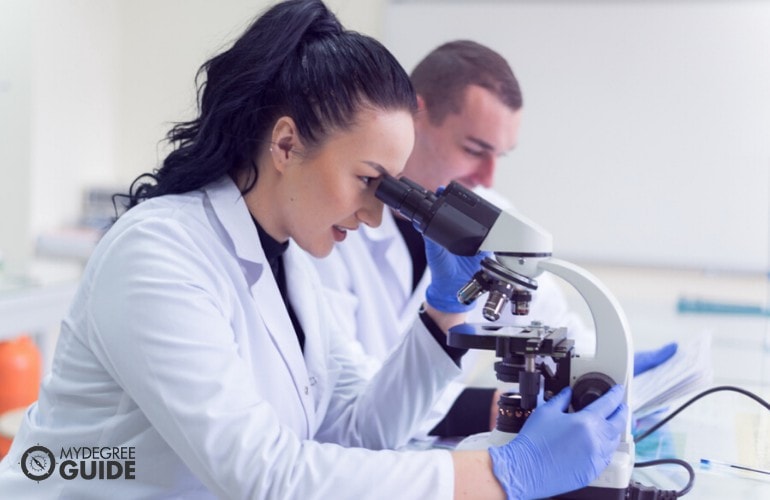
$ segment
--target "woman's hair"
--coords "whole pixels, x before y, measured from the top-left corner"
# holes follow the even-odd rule
[[[440,125],[448,114],[461,112],[466,88],[471,85],[476,85],[488,90],[510,109],[516,111],[522,108],[523,103],[522,94],[518,81],[508,63],[500,54],[485,46],[469,40],[456,40],[439,46],[426,56],[412,71],[411,80],[417,93],[425,100],[425,104],[431,124]]]
[[[286,0],[266,10],[229,49],[207,61],[199,70],[195,81],[206,80],[198,86],[198,116],[193,120],[175,124],[165,137],[174,147],[158,170],[138,176],[129,188],[127,208],[131,208],[143,200],[157,196],[196,190],[226,174],[233,174],[241,169],[253,169],[252,182],[243,192],[250,190],[256,181],[255,153],[259,145],[268,139],[276,120],[281,116],[290,116],[295,122],[304,147],[310,150],[322,144],[331,132],[350,128],[357,113],[363,105],[384,110],[416,111],[416,98],[407,74],[389,51],[373,38],[345,29],[321,0]]]

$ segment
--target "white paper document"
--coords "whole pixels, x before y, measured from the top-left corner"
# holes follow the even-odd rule
[[[667,406],[673,401],[688,396],[693,396],[698,392],[711,386],[713,379],[713,372],[711,352],[711,332],[703,332],[684,341],[678,341],[677,352],[665,362],[633,378],[631,401],[631,407],[636,418],[641,418],[657,411]]]

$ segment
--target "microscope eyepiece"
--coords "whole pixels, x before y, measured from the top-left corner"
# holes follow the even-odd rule
[[[384,174],[374,195],[412,223],[418,231],[456,255],[470,256],[478,253],[479,249],[490,229],[500,214],[500,209],[488,202],[471,191],[454,182],[437,194],[406,178],[397,178]]]
[[[431,213],[431,208],[436,201],[436,195],[411,180],[404,178],[398,179],[389,175],[384,175],[375,193],[376,197],[395,210],[413,223],[418,231],[423,232],[426,225],[425,216]]]

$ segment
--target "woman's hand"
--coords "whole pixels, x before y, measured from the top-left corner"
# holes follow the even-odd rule
[[[566,412],[571,396],[571,390],[566,388],[532,413],[516,438],[502,446],[489,448],[494,473],[509,498],[545,498],[584,487],[599,475],[608,465],[624,431],[629,410],[623,402],[624,390],[623,386],[615,386],[605,394],[580,411],[573,413]]]

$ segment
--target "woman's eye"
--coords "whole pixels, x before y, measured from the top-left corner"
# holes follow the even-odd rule
[[[359,178],[364,184],[364,185],[368,187],[373,181],[374,180],[372,177],[364,176],[359,176]]]

